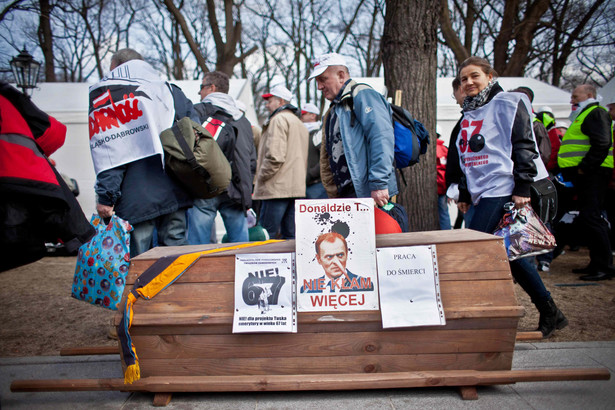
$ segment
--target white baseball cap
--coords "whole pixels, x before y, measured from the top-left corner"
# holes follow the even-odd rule
[[[315,77],[319,76],[321,74],[330,66],[343,66],[348,67],[344,57],[342,55],[335,53],[328,53],[320,56],[314,61],[313,66],[313,70],[308,80],[308,81]]]
[[[538,112],[544,112],[553,113],[553,111],[551,107],[547,106],[543,106],[538,109]]]
[[[302,108],[302,113],[314,113],[312,114],[320,115],[320,111],[317,106],[311,103],[306,103]]]
[[[269,93],[263,94],[262,97],[263,99],[267,99],[273,96],[279,97],[280,98],[286,101],[291,101],[293,97],[293,95],[290,90],[289,90],[285,87],[281,85],[276,85],[271,89]]]

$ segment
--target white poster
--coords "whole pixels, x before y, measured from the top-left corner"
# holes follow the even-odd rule
[[[297,271],[297,303],[299,312],[317,311],[354,310],[378,310],[378,297],[375,246],[374,202],[372,198],[353,199],[305,200],[296,200],[295,205]]]
[[[440,325],[446,324],[440,293],[439,279],[436,249],[435,245],[427,246],[414,246],[383,248],[377,248],[378,274],[383,328]]]
[[[272,332],[289,332],[296,333],[297,329],[296,304],[294,302],[294,255],[290,253],[276,254],[236,254],[235,273],[235,306],[233,324],[233,333]]]

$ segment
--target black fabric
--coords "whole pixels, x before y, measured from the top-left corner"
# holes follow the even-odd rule
[[[133,224],[148,220],[192,206],[192,198],[182,189],[178,183],[165,173],[163,169],[161,156],[156,155],[100,172],[97,176],[95,189],[97,196],[97,202],[103,205],[113,206],[117,215]],[[177,86],[169,85],[173,96],[175,113],[175,121],[187,116],[198,122],[198,117],[194,111],[192,103]]]
[[[583,158],[579,166],[585,173],[590,173],[598,169],[608,154],[609,149],[612,143],[611,124],[611,119],[607,111],[599,107],[593,109],[585,118],[581,126],[581,131],[590,138],[590,149]],[[596,105],[597,103],[587,105],[584,110]]]
[[[320,172],[320,149],[322,144],[314,145],[313,140],[313,136],[317,133],[322,131],[318,128],[317,130],[313,130],[309,133],[308,154],[308,159],[306,179],[306,186],[310,186],[317,183],[321,181]]]
[[[195,111],[199,117],[199,124],[211,117],[222,121],[226,124],[217,140],[218,144],[231,165],[232,173],[231,183],[226,191],[230,199],[242,206],[245,212],[253,206],[251,196],[253,188],[253,181],[256,170],[256,150],[251,125],[245,116],[235,120],[223,109],[210,103],[199,103],[194,106]]]

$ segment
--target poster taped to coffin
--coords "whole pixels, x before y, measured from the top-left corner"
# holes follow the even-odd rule
[[[237,254],[235,262],[235,305],[233,323],[233,333],[276,332],[284,332],[297,333],[296,303],[294,303],[294,291],[296,287],[294,280],[294,253],[268,254]]]
[[[435,244],[425,246],[413,246],[382,248],[377,248],[377,253],[379,284],[383,328],[440,325],[446,324],[441,298],[436,249]]]
[[[372,198],[354,198],[353,199],[297,200],[295,206],[297,274],[297,307],[299,312],[322,311],[333,311],[378,310],[378,287],[376,266],[375,241],[374,203]]]

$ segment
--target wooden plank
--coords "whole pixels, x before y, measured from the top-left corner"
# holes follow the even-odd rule
[[[172,394],[170,393],[156,393],[154,396],[153,403],[152,403],[154,407],[163,407],[167,406],[170,402],[172,398]]]
[[[335,356],[324,358],[303,357],[237,358],[219,359],[215,354],[210,358],[181,358],[177,359],[169,358],[150,358],[140,361],[140,368],[142,377],[165,375],[170,376],[212,376],[285,374],[292,375],[300,372],[301,374],[366,373],[396,372],[407,371],[456,370],[470,369],[477,370],[506,370],[511,368],[513,352],[500,353],[459,353],[437,354],[402,355],[354,356]]]
[[[518,332],[516,336],[516,341],[522,341],[539,340],[543,339],[543,337],[542,332],[538,331],[528,331],[524,332]]]
[[[60,355],[63,356],[91,355],[98,355],[119,354],[119,348],[116,344],[115,346],[100,346],[78,347],[72,347],[64,348],[60,350]]]
[[[335,321],[308,321],[299,316],[299,333],[331,333],[342,332],[381,331],[392,332],[412,329],[438,331],[444,329],[452,330],[459,329],[505,329],[509,328],[516,329],[523,311],[521,307],[517,307],[516,316],[508,315],[504,317],[497,317],[497,311],[485,310],[485,316],[470,315],[447,321],[447,326],[425,326],[413,328],[397,328],[384,330],[379,316],[375,315],[371,321],[358,321],[342,319]],[[220,317],[204,319],[197,314],[193,316],[168,315],[163,318],[158,315],[140,315],[133,320],[132,335],[149,335],[156,334],[163,335],[186,334],[232,334],[232,315],[226,314]]]
[[[481,252],[468,255],[468,248],[472,249],[469,243],[445,243],[437,245],[438,264],[442,280],[447,280],[449,275],[465,274],[462,278],[475,279],[487,279],[491,277],[497,279],[510,278],[508,261],[502,244],[497,241],[480,242]],[[221,256],[217,255],[211,255],[200,259],[190,267],[189,271],[177,280],[177,283],[193,282],[234,281],[234,255]],[[134,259],[126,279],[127,285],[132,285],[137,277],[153,263],[153,259]],[[482,277],[468,276],[468,274],[484,275]],[[462,277],[454,277],[453,280],[460,280]]]
[[[214,283],[175,283],[162,291],[154,298],[150,300],[139,299],[133,306],[134,314],[165,314],[184,314],[195,311],[201,312],[204,316],[214,313],[232,312],[234,308],[234,284],[230,282]],[[516,306],[517,302],[514,293],[512,281],[508,280],[491,280],[483,281],[477,280],[475,281],[445,281],[440,284],[443,305],[445,309],[455,309],[465,307],[478,307],[483,309],[494,306]]]
[[[126,386],[123,379],[59,379],[37,380],[14,380],[10,387],[12,392],[71,391],[106,391],[111,390],[149,392],[204,392],[289,391],[312,390],[341,390],[454,386],[471,386],[505,384],[521,382],[572,381],[581,380],[610,380],[610,371],[605,368],[577,368],[573,369],[549,369],[493,371],[456,370],[358,374],[343,374],[248,376],[179,376],[173,377],[161,376],[144,378]]]
[[[460,386],[459,389],[460,394],[463,400],[476,400],[478,399],[478,395],[476,387],[472,386]]]
[[[506,352],[513,350],[516,329],[473,329],[469,330],[442,330],[437,332],[437,339],[433,331],[418,330],[391,332],[315,333],[304,333],[299,337],[295,334],[251,334],[205,335],[133,336],[132,338],[140,359],[173,358],[210,358],[214,353],[217,358],[281,357],[324,357],[358,355],[415,354],[444,353]]]
[[[494,241],[503,241],[500,237],[466,229],[461,230],[433,231],[414,232],[397,234],[376,235],[376,247],[383,247],[406,246],[437,244],[459,242],[476,242],[480,243]],[[227,247],[236,244],[209,244],[207,245],[189,245],[178,247],[157,247],[137,256],[132,260],[155,260],[165,256],[195,252]],[[295,252],[295,243],[294,239],[270,244],[244,248],[232,251],[224,251],[214,255],[224,255],[250,253],[271,253]]]

